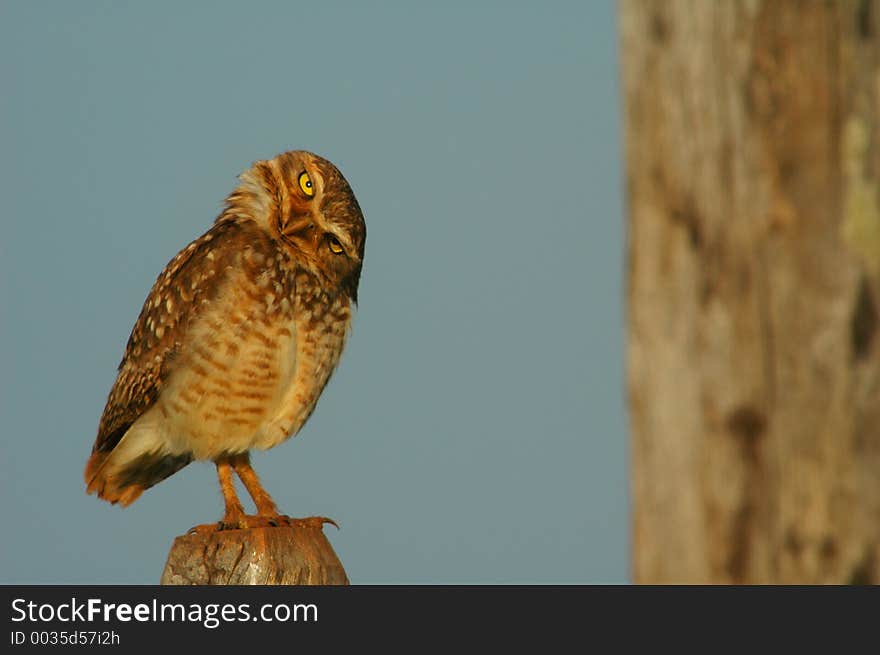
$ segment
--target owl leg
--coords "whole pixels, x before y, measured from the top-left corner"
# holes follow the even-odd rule
[[[216,465],[221,489],[224,497],[225,507],[225,511],[224,516],[220,523],[220,528],[231,529],[243,527],[245,512],[234,488],[233,467],[232,458],[225,458],[216,461]]]
[[[250,463],[249,455],[245,453],[231,458],[233,467],[253,499],[260,517],[267,520],[270,526],[293,526],[315,528],[320,529],[324,523],[330,523],[339,528],[338,524],[331,519],[324,517],[311,517],[302,519],[294,518],[280,514],[278,508],[268,492],[264,489]]]
[[[261,484],[257,475],[251,466],[248,452],[230,458],[231,464],[237,474],[242,481],[248,492],[253,499],[259,516],[270,518],[275,518],[279,516],[279,512],[275,503],[271,497]]]

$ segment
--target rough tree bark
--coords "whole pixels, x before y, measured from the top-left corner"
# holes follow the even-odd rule
[[[876,338],[880,284],[880,208],[877,183],[880,176],[880,5],[869,1],[689,0],[621,0],[619,15],[623,88],[628,228],[628,371],[632,437],[633,579],[639,583],[875,583],[880,581],[880,341]]]
[[[322,530],[325,519],[317,516],[307,519],[299,519],[291,526],[191,532],[176,538],[168,557],[161,581],[163,585],[348,585],[349,581],[343,567]]]

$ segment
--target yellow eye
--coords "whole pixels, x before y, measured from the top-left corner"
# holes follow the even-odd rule
[[[314,186],[308,173],[304,171],[300,174],[298,179],[300,187],[305,195],[309,197],[315,196]]]
[[[336,254],[343,254],[344,250],[340,243],[336,238],[331,236],[328,243],[330,251]]]

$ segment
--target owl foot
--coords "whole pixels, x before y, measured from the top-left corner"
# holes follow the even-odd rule
[[[190,528],[187,534],[207,535],[216,532],[230,530],[246,529],[252,527],[266,527],[266,524],[260,525],[253,525],[248,519],[256,519],[260,517],[240,515],[242,516],[235,518],[226,517],[214,523],[202,524]]]
[[[276,527],[269,517],[257,515],[248,515],[242,514],[242,515],[229,518],[226,517],[218,523],[218,530],[234,530],[256,528]]]
[[[266,518],[253,515],[242,515],[235,518],[226,517],[214,523],[203,524],[192,527],[187,534],[196,534],[205,535],[216,532],[232,530],[240,530],[252,528],[261,528],[270,527],[271,525]]]
[[[278,527],[301,527],[317,529],[322,529],[325,523],[330,523],[339,529],[339,525],[333,520],[327,517],[319,516],[315,516],[303,518],[297,518],[284,515],[278,515],[270,517],[266,517],[270,525]]]
[[[187,534],[194,535],[200,535],[205,536],[224,529],[222,520],[214,523],[202,524],[194,526],[187,531]]]
[[[275,527],[292,527],[322,529],[325,523],[329,523],[339,529],[339,525],[333,520],[329,518],[316,516],[303,518],[296,518],[283,515],[270,516],[250,515],[241,514],[237,516],[227,516],[215,523],[203,524],[192,527],[187,534],[194,534],[205,535],[220,531]]]

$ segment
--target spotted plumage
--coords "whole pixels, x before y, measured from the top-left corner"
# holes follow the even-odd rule
[[[195,460],[212,460],[216,463],[226,503],[225,526],[237,526],[247,522],[233,486],[231,472],[236,471],[254,498],[259,516],[278,519],[277,509],[249,466],[248,450],[272,448],[300,430],[311,414],[342,353],[352,316],[364,253],[365,227],[361,210],[347,182],[333,164],[311,153],[295,150],[255,164],[241,176],[241,184],[228,196],[225,208],[210,229],[175,256],[156,281],[133,328],[118,373],[99,424],[98,434],[85,471],[87,491],[113,503],[130,504],[145,490]]]

